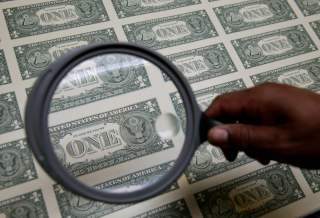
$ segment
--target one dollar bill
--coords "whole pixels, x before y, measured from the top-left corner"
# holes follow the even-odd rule
[[[243,176],[217,186],[208,189],[195,194],[200,209],[204,217],[212,218],[215,217],[253,217],[258,217],[277,209],[297,201],[305,197],[305,196],[300,186],[294,176],[291,170],[287,165],[276,164],[258,170]]]
[[[190,218],[192,217],[187,205],[184,199],[180,199],[182,200],[175,201],[161,206],[148,211],[133,217],[131,218],[166,218],[170,217],[175,218],[175,217],[184,218]]]
[[[14,92],[8,92],[10,93],[6,93],[0,94],[0,134],[6,133],[15,130],[23,128],[23,122],[20,113],[16,96]]]
[[[258,27],[272,24],[286,21],[297,18],[294,12],[291,7],[286,0],[252,0],[248,1],[224,6],[216,8],[214,10],[222,25],[226,33],[230,33],[237,32]]]
[[[61,0],[59,1],[51,1],[5,9],[3,10],[10,35],[12,39],[36,35],[83,26],[103,22],[109,20],[107,13],[103,4],[102,0]]]
[[[318,20],[316,21],[310,22],[310,25],[313,29],[319,39],[320,39],[320,20]]]
[[[294,86],[301,88],[305,88],[314,91],[320,91],[320,59],[316,58],[295,64],[287,66],[277,69],[265,72],[250,76],[251,79],[255,85],[257,85],[266,82],[273,82],[282,83]]]
[[[213,146],[206,142],[199,147],[195,153],[189,165],[185,171],[185,174],[189,183],[193,183],[207,178],[219,174],[223,173],[227,171],[254,161],[242,153],[238,155],[238,158],[234,162],[230,162],[226,160],[222,152],[219,148]],[[195,91],[195,95],[198,103],[204,112],[216,96],[220,95],[220,94],[234,91],[246,88],[246,86],[243,80],[240,79],[213,86],[203,89]],[[184,126],[186,121],[184,106],[180,96],[178,93],[172,93],[171,97],[173,104],[179,118]]]
[[[320,0],[295,0],[295,1],[302,12],[305,16],[311,16],[309,15],[319,14],[320,12]]]
[[[134,16],[161,11],[169,10],[172,9],[176,9],[187,6],[198,4],[200,3],[200,0],[158,0],[154,1],[138,0],[112,0],[113,5],[117,14],[119,18],[122,18]]]
[[[95,43],[112,42],[118,41],[113,28],[109,28],[107,29],[101,30],[69,36],[61,38],[57,38],[52,40],[39,42],[28,44],[18,46],[14,48],[15,53],[19,67],[21,76],[23,80],[36,77],[48,68],[49,65],[57,59],[74,49],[80,48],[80,47]]]
[[[9,72],[8,67],[4,53],[4,52],[1,48],[0,50],[0,85],[8,84],[11,83],[11,80]]]
[[[37,190],[35,191],[16,196],[12,198],[6,200],[0,201],[0,216],[1,218],[4,214],[4,217],[16,218],[14,217],[21,218],[27,217],[34,218],[49,218],[46,206],[41,190]]]
[[[54,150],[58,158],[70,171],[75,176],[84,175],[101,169],[109,167],[164,150],[173,147],[173,142],[161,139],[156,132],[155,127],[155,120],[162,113],[155,98],[145,101],[117,109],[98,114],[96,114],[76,120],[49,127],[50,137],[54,147]]]
[[[0,144],[0,190],[20,184],[36,179],[38,176],[33,162],[31,149],[29,149],[25,139],[21,139],[19,140],[13,141],[2,144]]]
[[[124,25],[123,28],[129,42],[140,44],[147,47],[154,49],[160,49],[188,43],[217,36],[217,33],[206,12],[202,10],[177,15],[173,16],[156,19],[140,22]]]
[[[308,184],[313,193],[316,193],[320,191],[320,170],[308,170],[304,169],[303,168],[302,173]]]
[[[184,75],[190,83],[193,83],[213,78],[235,72],[237,70],[225,47],[222,42],[218,44],[212,45],[182,52],[174,54],[167,56],[177,67]],[[163,76],[167,82],[170,79],[166,76]]]
[[[54,189],[55,193],[58,203],[62,218],[88,218],[86,217],[96,218],[104,216],[129,207],[134,204],[109,204],[95,201],[81,197],[65,190],[59,185],[54,185]],[[127,187],[133,185],[141,184],[145,184],[164,175],[172,166],[174,162],[168,162],[162,164],[153,166],[109,181],[96,185],[96,189],[102,190],[105,189],[107,190],[118,189],[122,187]],[[177,182],[167,191],[172,191],[178,188]]]
[[[305,29],[302,25],[298,25],[273,31],[257,35],[255,35],[231,41],[234,47],[241,60],[241,61],[245,68],[250,68],[273,62],[308,53],[317,50],[317,48]]]

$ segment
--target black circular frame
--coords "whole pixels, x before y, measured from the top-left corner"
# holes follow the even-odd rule
[[[48,69],[39,77],[34,86],[32,92],[28,98],[26,109],[26,129],[27,139],[37,160],[49,175],[55,180],[63,186],[74,193],[78,194],[90,199],[101,201],[108,203],[128,203],[141,201],[154,196],[166,190],[182,173],[189,163],[197,147],[205,140],[206,136],[201,135],[203,128],[203,115],[197,103],[190,87],[187,81],[174,65],[161,55],[149,49],[140,46],[124,43],[112,43],[110,44],[97,44],[84,47],[73,51],[62,57],[50,65]],[[164,71],[176,86],[182,99],[186,113],[186,126],[185,141],[179,156],[174,165],[165,176],[149,186],[143,189],[128,193],[119,193],[115,194],[97,190],[82,183],[68,173],[63,165],[58,160],[51,145],[48,128],[48,117],[51,99],[59,83],[73,67],[86,60],[94,56],[110,53],[121,53],[136,56],[147,60],[159,67],[163,73]]]

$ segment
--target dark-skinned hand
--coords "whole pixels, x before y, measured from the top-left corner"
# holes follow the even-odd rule
[[[304,168],[320,168],[320,95],[306,90],[285,85],[271,83],[267,83],[251,88],[221,95],[216,98],[209,107],[206,112],[207,116],[226,123],[211,129],[208,134],[208,141],[212,144],[220,147],[228,160],[232,161],[236,158],[238,151],[243,151],[249,156],[256,159],[263,164],[267,164],[272,160],[293,165]]]

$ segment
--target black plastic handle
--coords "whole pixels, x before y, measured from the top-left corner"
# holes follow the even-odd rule
[[[216,126],[220,125],[224,124],[223,123],[214,119],[208,117],[204,114],[203,113],[202,119],[200,133],[200,140],[201,144],[207,141],[208,137],[208,133],[210,129]]]
[[[200,145],[207,141],[208,139],[208,133],[210,129],[216,126],[220,125],[224,124],[223,123],[214,119],[207,117],[204,113],[202,116],[202,119],[200,131],[200,140],[201,144]],[[237,158],[239,150],[232,146],[228,150],[224,150],[223,152],[227,160],[232,161],[233,161]]]

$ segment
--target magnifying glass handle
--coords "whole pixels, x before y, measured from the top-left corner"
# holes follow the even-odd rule
[[[210,118],[203,114],[202,121],[200,132],[200,136],[201,144],[207,141],[208,137],[208,133],[210,129],[216,126],[222,125],[223,123],[214,119]],[[233,161],[237,158],[238,154],[239,151],[235,148],[233,147],[229,147],[231,148],[227,151],[224,151],[224,154],[227,160],[232,161]]]
[[[220,125],[224,124],[223,123],[214,119],[208,118],[207,122],[208,122],[210,128]]]
[[[208,133],[210,129],[216,126],[220,125],[224,124],[223,123],[214,119],[210,118],[203,114],[201,126],[200,133],[200,137],[201,143],[206,142],[208,138]]]

